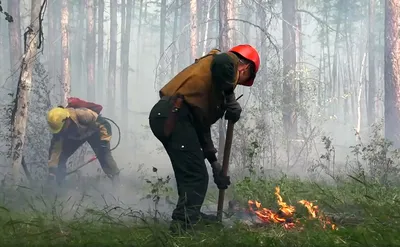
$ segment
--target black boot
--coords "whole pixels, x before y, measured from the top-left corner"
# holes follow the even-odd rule
[[[215,226],[219,227],[224,225],[221,224],[223,223],[219,221],[217,216],[215,215],[208,214],[202,213],[200,213],[200,218],[197,224],[195,225],[210,226]]]
[[[217,223],[218,221],[218,219],[216,215],[206,214],[201,212],[200,214],[201,220],[207,221],[213,223]]]
[[[177,220],[172,220],[170,224],[169,230],[172,235],[181,235],[186,233],[188,229],[189,228],[187,223],[183,221]]]

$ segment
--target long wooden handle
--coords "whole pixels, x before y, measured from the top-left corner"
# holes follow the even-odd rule
[[[227,176],[229,168],[229,161],[231,150],[233,136],[234,124],[232,121],[228,121],[228,125],[227,127],[225,143],[224,150],[223,161],[222,168],[222,172],[224,176]],[[222,215],[224,202],[225,190],[221,189],[219,191],[218,203],[217,212],[217,217],[219,221],[222,221]]]

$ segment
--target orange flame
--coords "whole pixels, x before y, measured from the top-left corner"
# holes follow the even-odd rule
[[[313,203],[306,200],[300,200],[299,203],[305,206],[307,209],[312,219],[313,218],[318,218],[320,222],[321,222],[324,229],[326,229],[327,225],[330,225],[332,230],[338,230],[337,226],[333,223],[332,223],[330,219],[323,214],[323,213],[319,211],[319,209],[317,205],[313,205]]]
[[[275,194],[277,198],[278,205],[280,206],[279,211],[276,213],[269,209],[261,207],[261,203],[257,201],[249,200],[248,202],[250,210],[256,214],[261,221],[268,223],[283,223],[283,224],[286,229],[290,229],[291,228],[295,225],[292,219],[293,214],[295,210],[294,206],[288,205],[284,202],[280,194],[280,188],[276,186],[275,190]],[[253,209],[253,206],[255,206],[256,210]]]
[[[293,218],[295,211],[295,207],[284,202],[282,197],[280,194],[280,189],[277,185],[275,188],[275,194],[277,198],[277,202],[279,206],[279,210],[275,214],[271,209],[263,208],[260,202],[251,200],[248,201],[249,208],[251,212],[255,213],[260,220],[266,223],[281,223],[285,229],[290,229],[294,227],[299,222],[294,220]],[[325,229],[327,225],[330,225],[333,230],[339,229],[324,215],[320,212],[317,205],[313,205],[313,203],[306,200],[300,200],[299,203],[305,206],[309,213],[311,218],[318,218],[322,224],[324,229]]]

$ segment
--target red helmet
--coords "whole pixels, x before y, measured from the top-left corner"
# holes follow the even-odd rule
[[[255,72],[251,79],[242,85],[247,86],[252,86],[257,72],[258,72],[260,64],[260,58],[258,53],[256,49],[250,45],[248,44],[242,44],[234,47],[229,50],[229,52],[233,52],[238,54],[250,61],[253,62],[255,70],[254,72]]]

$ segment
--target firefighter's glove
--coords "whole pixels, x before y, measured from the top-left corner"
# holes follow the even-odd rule
[[[225,107],[226,105],[225,119],[228,120],[232,121],[233,123],[237,122],[240,118],[240,117],[242,110],[242,109],[239,103],[236,101],[234,92],[226,96],[226,100]]]
[[[212,168],[214,181],[218,188],[219,189],[227,189],[230,184],[231,184],[229,176],[224,176],[222,173],[222,168],[218,161],[211,163]]]
[[[215,161],[217,161],[217,158],[215,154],[218,151],[212,146],[211,148],[207,148],[207,147],[203,149],[203,152],[204,156],[210,163],[211,164]]]

